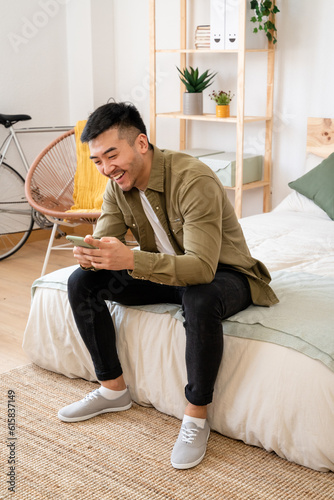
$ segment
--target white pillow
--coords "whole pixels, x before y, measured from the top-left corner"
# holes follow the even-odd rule
[[[301,194],[296,191],[294,191],[286,197],[282,201],[278,206],[273,209],[273,212],[291,211],[296,212],[301,212],[316,216],[322,218],[326,219],[331,220],[324,210],[323,210],[318,206],[311,200],[305,196]]]
[[[304,174],[308,172],[319,165],[324,159],[325,158],[312,154],[314,153],[307,153],[305,161]]]

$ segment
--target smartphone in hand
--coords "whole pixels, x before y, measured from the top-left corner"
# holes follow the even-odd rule
[[[71,235],[67,235],[66,238],[66,239],[70,241],[73,245],[82,247],[87,248],[95,249],[98,248],[94,246],[89,244],[84,241],[84,237]]]

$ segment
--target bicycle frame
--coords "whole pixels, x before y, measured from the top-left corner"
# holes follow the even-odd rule
[[[73,128],[73,126],[46,127],[24,128],[15,129],[12,125],[8,128],[9,132],[0,148],[0,168],[6,157],[7,152],[13,140],[21,159],[25,169],[27,173],[29,169],[29,165],[28,163],[22,147],[16,134],[36,133],[47,132],[64,132]]]
[[[25,173],[29,172],[29,165],[23,149],[17,136],[19,134],[49,132],[59,133],[73,129],[73,126],[54,127],[16,128],[12,127],[22,118],[24,120],[31,118],[26,115],[9,115],[8,118],[12,118],[14,121],[1,121],[1,125],[8,129],[7,134],[0,147],[0,169],[1,183],[0,210],[1,220],[0,243],[0,261],[12,255],[20,249],[25,243],[30,235],[35,222],[41,228],[50,228],[52,224],[47,218],[30,207],[25,197],[24,189],[25,177],[17,169],[10,166],[6,160],[6,156],[11,145],[14,144],[24,167]],[[1,116],[6,118],[6,114]]]

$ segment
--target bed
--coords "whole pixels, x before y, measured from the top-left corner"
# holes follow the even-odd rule
[[[306,175],[291,184],[292,191],[272,212],[248,217],[240,220],[247,241],[253,255],[265,263],[272,274],[272,286],[281,302],[271,308],[251,307],[224,321],[224,355],[216,383],[213,402],[210,406],[208,419],[212,429],[224,435],[274,452],[282,458],[319,471],[334,471],[334,221],[334,158],[330,156],[334,149],[334,123],[328,119],[308,119]],[[116,328],[118,349],[125,377],[134,401],[141,405],[152,406],[181,420],[185,405],[184,388],[186,377],[184,358],[185,336],[179,307],[170,303],[152,306],[128,307],[109,302],[108,306]],[[96,381],[91,359],[76,328],[67,298],[67,279],[76,266],[71,266],[37,279],[32,286],[32,304],[22,346],[33,362],[44,368],[67,376]],[[310,192],[320,184],[315,193]]]

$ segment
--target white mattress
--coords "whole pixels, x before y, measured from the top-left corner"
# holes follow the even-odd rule
[[[209,408],[209,421],[211,428],[225,435],[275,452],[280,456],[297,463],[321,471],[334,470],[334,372],[323,363],[297,351],[274,343],[232,336],[230,332],[225,337],[224,355],[216,384],[213,403]],[[126,381],[135,401],[143,405],[152,405],[162,412],[182,418],[185,404],[184,389],[186,378],[184,358],[185,338],[182,322],[167,313],[156,313],[109,303],[117,333],[118,349]],[[242,219],[241,223],[252,254],[264,262],[271,271],[282,270],[297,273],[305,272],[321,276],[334,276],[334,223],[325,214],[279,210],[274,212]],[[58,276],[50,275],[37,282],[24,340],[24,348],[32,360],[40,366],[69,376],[95,380],[92,362],[76,328],[67,299],[66,288],[66,276],[71,270],[62,270]]]

